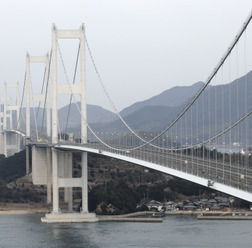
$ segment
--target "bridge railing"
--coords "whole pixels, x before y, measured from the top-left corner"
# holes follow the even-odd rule
[[[143,148],[135,150],[130,150],[123,146],[124,150],[119,150],[115,150],[98,143],[89,143],[83,146],[96,149],[101,153],[104,151],[114,153],[133,158],[166,167],[186,173],[210,180],[212,183],[217,182],[229,186],[240,189],[245,191],[252,192],[252,169],[247,166],[241,166],[221,161],[217,161],[213,159],[204,159],[201,157],[187,155],[179,153],[173,151],[169,151],[161,149],[149,149]]]

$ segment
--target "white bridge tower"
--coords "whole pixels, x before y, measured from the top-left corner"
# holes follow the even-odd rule
[[[51,72],[52,86],[52,143],[54,146],[58,144],[58,119],[57,114],[58,108],[57,99],[59,95],[70,94],[68,95],[76,94],[80,94],[81,104],[81,143],[83,144],[87,143],[87,126],[86,119],[87,121],[86,104],[85,59],[85,32],[83,24],[78,30],[60,30],[53,24],[52,31],[52,68]],[[88,210],[88,180],[87,157],[87,152],[82,152],[82,174],[81,178],[72,178],[72,152],[61,152],[56,149],[58,148],[52,148],[52,173],[53,195],[53,211],[51,214],[47,214],[42,220],[44,222],[93,222],[97,221],[95,214],[89,213]],[[58,39],[79,39],[80,43],[80,82],[76,84],[59,84],[57,78],[57,49]],[[70,212],[72,209],[72,203],[73,199],[72,192],[72,187],[78,187],[82,189],[82,208],[80,214],[66,213],[61,213],[59,206],[59,188],[64,188],[65,192],[65,199],[67,198]]]

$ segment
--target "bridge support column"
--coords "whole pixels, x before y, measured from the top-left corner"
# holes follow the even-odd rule
[[[54,149],[52,149],[52,177],[53,195],[53,214],[59,213],[59,196],[58,179],[58,155],[56,150]]]
[[[3,145],[4,143],[3,149],[5,157],[7,157],[7,134],[8,133],[4,132],[3,137]]]
[[[98,221],[96,214],[88,212],[88,202],[87,171],[87,153],[82,154],[82,178],[75,178],[69,177],[72,172],[72,153],[67,152],[67,153],[58,152],[54,149],[52,149],[52,173],[53,195],[53,210],[50,214],[46,214],[44,218],[40,218],[42,222],[51,223],[76,222],[94,222]],[[74,187],[78,187],[82,188],[82,212],[61,212],[59,209],[59,188],[63,188],[67,189],[65,195],[68,201],[68,206],[71,211],[72,209],[73,200],[72,189]],[[65,178],[63,177],[65,172],[67,177]],[[64,166],[67,162],[68,166]]]
[[[43,185],[47,186],[47,202],[48,204],[52,202],[52,162],[51,149],[50,147],[46,147],[33,145],[32,148],[32,180],[34,185]],[[27,145],[26,149],[27,153],[28,153],[26,162],[29,162],[29,148]],[[29,167],[29,163],[27,167],[28,169]]]
[[[70,152],[66,153],[64,153],[64,176],[68,178],[72,178],[72,153]],[[64,196],[65,202],[69,203],[68,204],[68,210],[71,211],[73,210],[73,200],[72,187],[65,187],[64,190]]]
[[[21,139],[20,135],[16,134],[16,150],[18,154],[20,151]]]
[[[4,139],[4,133],[0,133],[0,154],[4,154],[5,156],[5,145],[4,141],[5,137]]]
[[[19,134],[11,132],[6,132],[4,133],[5,137],[5,150],[6,156],[11,156],[15,154],[16,153],[20,152],[20,149],[21,139],[19,135]]]
[[[82,167],[82,180],[83,184],[82,189],[82,212],[84,213],[88,213],[88,175],[87,158],[87,152],[83,152],[82,155],[82,163],[81,161]]]
[[[47,204],[48,204],[52,202],[52,171],[51,150],[50,148],[46,148],[47,162]]]
[[[29,151],[29,146],[26,146],[26,174],[27,176],[30,172],[30,163],[29,154],[30,156]]]

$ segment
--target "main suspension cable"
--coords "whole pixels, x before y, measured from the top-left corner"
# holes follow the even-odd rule
[[[199,97],[203,92],[212,80],[226,60],[239,40],[243,33],[246,29],[248,25],[252,18],[252,11],[246,20],[233,41],[213,71],[207,79],[204,85],[199,91],[192,99],[190,102],[180,113],[172,122],[157,135],[153,138],[148,141],[145,140],[132,130],[127,123],[126,123],[117,110],[109,95],[101,78],[100,74],[96,65],[93,57],[85,34],[85,38],[87,46],[91,59],[99,80],[106,95],[112,107],[117,115],[126,127],[138,138],[145,143],[137,147],[139,148],[149,144],[150,145],[155,146],[151,143],[157,139],[171,128],[174,124],[178,122],[181,118],[189,109]]]

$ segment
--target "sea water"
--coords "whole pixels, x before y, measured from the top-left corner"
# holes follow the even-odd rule
[[[43,215],[6,215],[2,214],[0,217],[0,247],[21,248],[21,247],[30,248],[43,247],[47,248],[51,247],[68,248],[72,247],[99,248],[107,247],[122,248],[130,247],[134,248],[177,247],[211,247],[224,248],[251,247],[252,243],[252,221],[208,220],[197,220],[196,216],[165,216],[162,223],[111,222],[83,223],[51,224],[41,223],[40,219]]]

